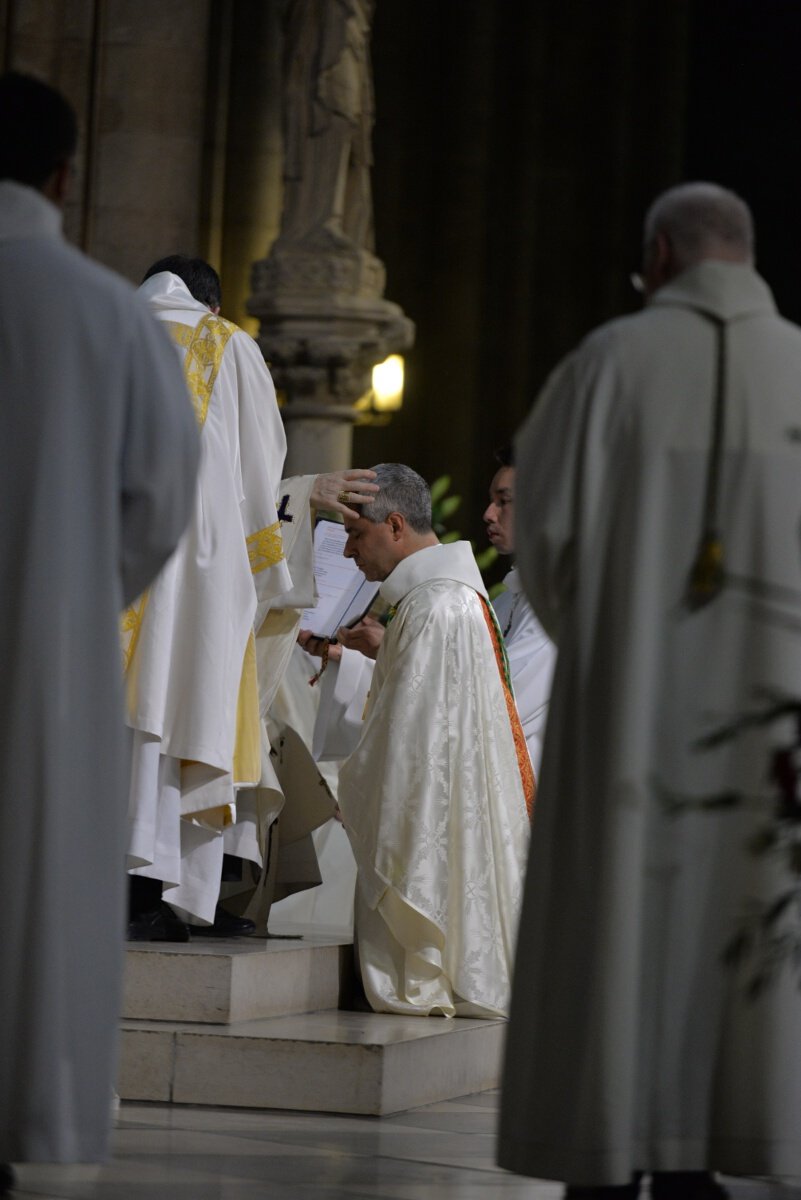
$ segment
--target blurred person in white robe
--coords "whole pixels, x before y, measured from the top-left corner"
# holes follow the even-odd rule
[[[195,510],[177,551],[152,588],[128,608],[123,624],[129,719],[134,736],[128,865],[134,878],[129,940],[188,940],[190,924],[197,932],[230,937],[255,931],[254,914],[238,915],[219,903],[225,854],[255,864],[257,879],[267,868],[267,835],[285,802],[264,720],[293,647],[300,610],[313,602],[312,507],[354,516],[354,504],[369,503],[375,490],[366,471],[353,470],[281,480],[286,441],[270,373],[254,340],[220,315],[220,278],[204,260],[172,255],[150,267],[139,292],[172,337],[194,405],[202,449]],[[319,825],[334,808],[330,796],[318,795],[324,809],[313,818]],[[228,883],[225,895],[253,890]]]
[[[763,717],[772,697],[798,703],[801,689],[801,330],[779,316],[769,289],[754,269],[752,219],[742,199],[713,184],[684,184],[658,197],[646,218],[644,236],[645,311],[608,323],[589,335],[552,375],[517,439],[516,552],[523,588],[558,649],[518,946],[502,1099],[499,1162],[517,1173],[567,1181],[569,1197],[636,1197],[645,1171],[655,1200],[713,1200],[727,1193],[710,1172],[801,1178],[801,1002],[797,963],[780,955],[798,936],[798,875],[789,852],[755,854],[756,839],[788,836],[778,810],[777,763],[797,761],[797,721]],[[780,951],[755,992],[761,959],[747,955],[738,968],[730,948],[745,929],[748,947]],[[797,814],[797,777],[792,800],[780,802]]]
[[[75,114],[60,93],[30,77],[12,73],[0,77],[0,362],[3,432],[0,454],[0,668],[3,684],[0,700],[0,902],[4,924],[0,947],[0,1162],[98,1162],[106,1158],[119,1016],[124,920],[123,875],[128,764],[118,626],[120,610],[148,585],[173,551],[191,514],[199,450],[194,418],[174,350],[129,284],[64,242],[61,229],[77,136]],[[0,1165],[0,1194],[12,1188],[12,1170]]]
[[[493,599],[493,603],[504,640],[510,668],[515,700],[534,769],[538,779],[552,678],[556,657],[556,648],[537,619],[524,593],[517,568],[513,566],[504,579],[505,590]],[[507,446],[498,451],[497,458],[500,464],[490,484],[490,502],[483,516],[489,541],[501,555],[514,555],[514,506],[516,479],[513,446]]]
[[[381,580],[380,595],[390,608],[390,619],[378,647],[358,743],[339,771],[338,802],[357,864],[356,941],[361,977],[368,1003],[376,1011],[421,1015],[497,1017],[507,1008],[520,887],[528,842],[528,813],[534,793],[533,771],[513,699],[501,636],[469,543],[440,544],[432,528],[429,488],[415,472],[402,464],[382,464],[374,468],[380,491],[368,514],[344,520],[348,535],[345,550],[370,580]],[[342,662],[332,661],[321,677],[333,691]]]

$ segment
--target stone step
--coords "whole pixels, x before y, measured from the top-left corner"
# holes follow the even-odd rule
[[[119,1092],[124,1100],[157,1101],[181,1104],[384,1115],[498,1086],[505,1022],[464,1019],[428,1018],[328,1010],[304,1015],[238,1022],[215,1028],[203,1024],[124,1021],[122,1029]]]
[[[283,939],[242,938],[228,941],[198,938],[186,944],[160,943],[131,943],[127,949],[122,1013],[124,1018],[155,1021],[177,1021],[222,1024],[335,1008],[345,1001],[352,977],[352,948],[346,936],[305,935],[301,938]]]

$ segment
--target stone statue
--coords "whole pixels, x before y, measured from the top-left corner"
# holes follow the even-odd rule
[[[325,249],[373,250],[372,208],[370,184],[371,139],[374,111],[369,45],[373,0],[289,0],[285,32],[284,175],[285,190],[280,240]]]
[[[374,108],[369,46],[374,0],[286,0],[284,11],[284,71],[283,90],[284,188],[281,227],[265,258],[254,263],[249,311],[261,321],[258,342],[286,404],[281,413],[288,429],[288,463],[297,473],[315,473],[325,464],[349,465],[351,450],[351,427],[360,414],[353,404],[369,392],[373,365],[413,344],[414,326],[399,307],[384,298],[385,269],[374,253],[371,184],[371,142]]]

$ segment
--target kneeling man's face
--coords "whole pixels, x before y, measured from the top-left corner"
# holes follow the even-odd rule
[[[343,553],[345,557],[352,558],[369,581],[384,581],[400,560],[397,550],[398,544],[388,519],[382,522],[373,522],[363,517],[355,519],[346,517],[344,523],[348,536]]]
[[[489,540],[496,548],[500,554],[512,554],[514,550],[514,496],[515,468],[510,466],[502,466],[493,478],[490,488],[490,503],[483,516]]]

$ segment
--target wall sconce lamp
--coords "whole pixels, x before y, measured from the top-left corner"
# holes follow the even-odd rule
[[[359,413],[357,424],[384,425],[388,423],[393,413],[398,411],[402,405],[404,381],[404,361],[402,356],[394,354],[372,368],[372,388],[356,402],[355,407]]]

